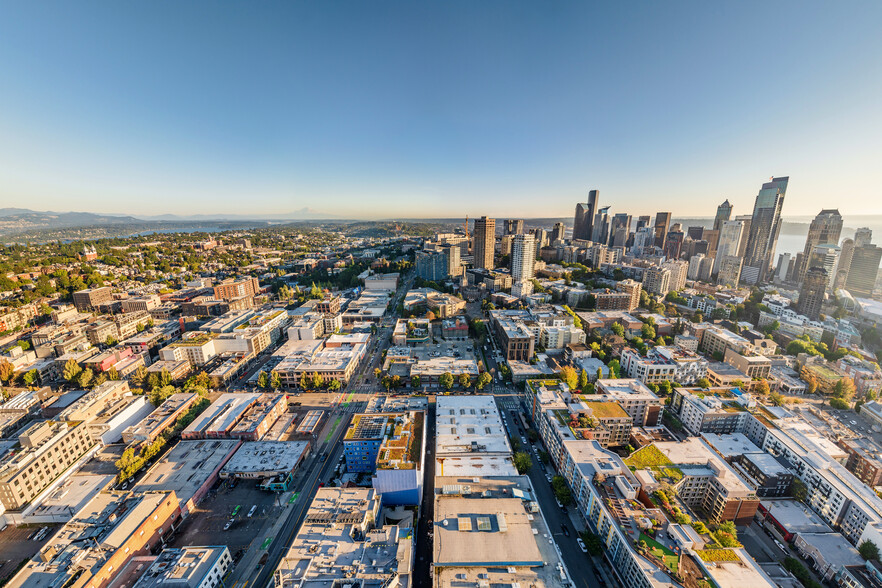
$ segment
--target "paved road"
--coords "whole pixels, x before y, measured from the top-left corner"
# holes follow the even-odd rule
[[[430,397],[426,420],[427,444],[425,458],[423,500],[419,513],[419,520],[417,524],[417,539],[413,580],[414,588],[431,588],[431,563],[433,559],[433,542],[428,533],[431,528],[430,521],[434,520],[434,483],[435,469],[434,450],[435,428],[435,397]]]
[[[528,474],[535,491],[537,500],[554,539],[558,546],[563,560],[576,587],[581,588],[596,588],[602,586],[595,576],[593,562],[587,554],[583,553],[576,542],[576,529],[567,513],[558,507],[550,484],[545,476],[545,469],[539,459],[538,454],[534,446],[527,445],[534,465]],[[498,396],[497,401],[502,417],[512,434],[517,436],[517,423],[510,411],[512,396]],[[566,525],[570,533],[568,537],[562,532],[561,524]],[[548,465],[549,473],[555,474]]]

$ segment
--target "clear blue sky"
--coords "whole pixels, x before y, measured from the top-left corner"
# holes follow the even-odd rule
[[[477,1],[343,2],[126,2],[7,2],[0,6],[0,206],[144,214],[181,213],[287,213],[304,207],[346,217],[498,216],[568,216],[590,187],[600,189],[603,203],[636,214],[670,209],[677,215],[712,216],[717,203],[729,197],[737,214],[748,213],[761,182],[773,175],[791,175],[785,215],[809,214],[837,205],[844,214],[882,213],[882,34],[882,2],[670,2],[624,3]]]

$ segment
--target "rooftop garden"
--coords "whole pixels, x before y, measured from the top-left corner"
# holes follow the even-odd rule
[[[696,552],[704,562],[739,562],[740,560],[734,550],[725,548],[706,548]]]
[[[650,444],[641,448],[623,461],[627,466],[632,466],[636,469],[645,469],[649,468],[673,465],[673,462],[654,445]]]
[[[663,563],[664,566],[672,573],[676,574],[678,570],[679,556],[659,542],[643,533],[639,536],[638,546],[647,554],[652,556]]]

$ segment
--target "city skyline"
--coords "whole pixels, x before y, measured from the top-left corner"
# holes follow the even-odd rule
[[[239,214],[246,199],[249,214],[270,215],[310,208],[324,215],[346,218],[447,217],[450,210],[471,216],[566,217],[591,188],[601,189],[612,212],[652,213],[661,199],[676,216],[713,216],[696,203],[731,201],[736,215],[751,209],[756,179],[784,173],[793,179],[784,216],[808,216],[835,203],[844,216],[882,213],[875,190],[882,118],[872,99],[881,84],[873,73],[880,51],[872,13],[856,20],[831,10],[741,5],[737,7],[648,6],[637,14],[618,7],[593,8],[571,3],[550,12],[527,5],[390,6],[383,11],[356,4],[317,7],[279,6],[277,11],[214,11],[206,28],[204,5],[178,6],[161,13],[137,7],[91,4],[76,8],[7,7],[0,29],[0,54],[6,57],[0,79],[0,182],[3,205],[47,210],[77,210],[123,214]],[[788,22],[771,36],[757,22]]]

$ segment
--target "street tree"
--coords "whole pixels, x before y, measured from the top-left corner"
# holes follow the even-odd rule
[[[63,376],[66,381],[70,382],[74,382],[79,375],[81,373],[82,369],[78,363],[72,358],[65,363],[63,370]]]
[[[261,371],[258,377],[257,383],[258,387],[265,389],[269,386],[269,374],[265,371]]]
[[[449,391],[453,387],[454,381],[453,375],[449,372],[444,372],[439,378],[439,383],[445,390]]]

